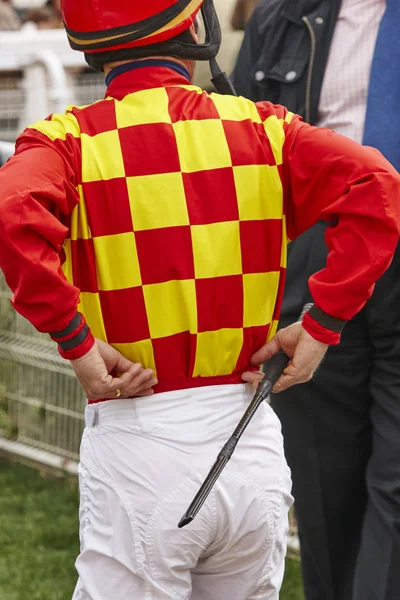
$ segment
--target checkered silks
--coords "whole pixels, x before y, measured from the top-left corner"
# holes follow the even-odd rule
[[[66,278],[80,289],[80,306],[95,336],[110,343],[129,358],[155,370],[159,378],[172,379],[229,375],[247,368],[251,354],[275,332],[286,264],[286,235],[280,172],[285,129],[292,116],[281,119],[271,112],[268,117],[252,103],[244,99],[208,94],[193,86],[173,86],[137,91],[120,100],[109,98],[84,108],[73,107],[65,114],[32,126],[53,140],[62,140],[71,134],[79,143],[82,168],[79,190],[80,200],[71,217],[70,235],[65,244],[66,260],[63,267]]]

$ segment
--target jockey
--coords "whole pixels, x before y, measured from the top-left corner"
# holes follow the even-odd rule
[[[83,52],[90,67],[106,74],[106,98],[86,107],[72,106],[28,127],[17,140],[16,153],[0,171],[0,264],[13,294],[13,306],[41,332],[49,333],[64,358],[70,361],[88,399],[80,463],[80,554],[76,562],[79,578],[73,600],[149,599],[238,600],[277,599],[283,576],[291,485],[278,420],[266,403],[244,434],[233,458],[195,521],[183,530],[176,525],[250,399],[258,365],[282,349],[292,358],[274,391],[311,379],[329,345],[339,343],[342,327],[368,301],[376,281],[389,266],[399,237],[400,176],[379,153],[328,131],[313,128],[281,106],[235,97],[229,81],[215,62],[221,36],[212,0],[157,0],[137,2],[122,0],[63,0],[60,5],[71,48]],[[309,280],[314,304],[302,322],[276,333],[284,284],[287,244],[320,219],[328,220],[327,240],[330,251],[326,267]],[[217,89],[227,95],[206,93],[191,84],[196,60],[209,60]],[[205,40],[199,41],[202,16]]]

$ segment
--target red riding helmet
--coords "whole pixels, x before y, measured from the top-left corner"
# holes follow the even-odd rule
[[[69,42],[72,48],[84,52],[87,62],[94,70],[102,71],[104,63],[103,56],[117,60],[133,57],[146,57],[151,51],[158,55],[167,55],[185,58],[191,60],[209,60],[214,84],[220,93],[234,94],[234,90],[228,78],[220,69],[215,59],[221,45],[221,32],[213,0],[61,0],[61,10]],[[196,43],[189,35],[185,40],[179,35],[190,28],[200,10],[203,18],[206,36],[204,43]]]
[[[65,0],[61,0],[61,10],[68,38],[72,48],[87,53],[91,53],[157,44],[175,37],[184,30],[189,29],[205,0]]]

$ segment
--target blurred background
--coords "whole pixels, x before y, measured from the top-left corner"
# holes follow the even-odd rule
[[[39,333],[12,309],[10,302],[11,295],[0,273],[0,596],[1,600],[67,600],[71,597],[75,582],[74,560],[79,550],[77,472],[80,439],[83,429],[83,411],[86,401],[68,363],[59,357],[55,344]],[[104,77],[89,70],[81,54],[70,50],[62,25],[58,0],[0,0],[0,166],[13,152],[15,139],[25,126],[52,113],[61,112],[70,104],[85,105],[104,97]],[[252,0],[215,0],[223,31],[223,44],[219,58],[222,69],[231,73],[242,39],[244,25],[256,2]],[[297,538],[293,532],[282,600],[298,600],[302,598]],[[195,83],[210,90],[208,64],[199,64]]]

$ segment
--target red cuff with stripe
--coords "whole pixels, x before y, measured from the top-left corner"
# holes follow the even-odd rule
[[[51,338],[58,343],[58,351],[63,358],[70,360],[80,358],[86,354],[94,345],[94,338],[88,326],[84,317],[81,313],[77,312],[67,327],[61,331],[49,334]]]
[[[88,335],[82,343],[75,348],[66,351],[62,350],[61,346],[59,344],[58,349],[59,353],[64,359],[73,360],[80,358],[86,354],[94,346],[95,340],[89,329],[88,331]]]
[[[322,325],[307,313],[306,313],[303,318],[302,324],[304,329],[316,340],[325,344],[334,345],[338,345],[340,342],[341,336],[340,332],[333,331],[327,328]]]

